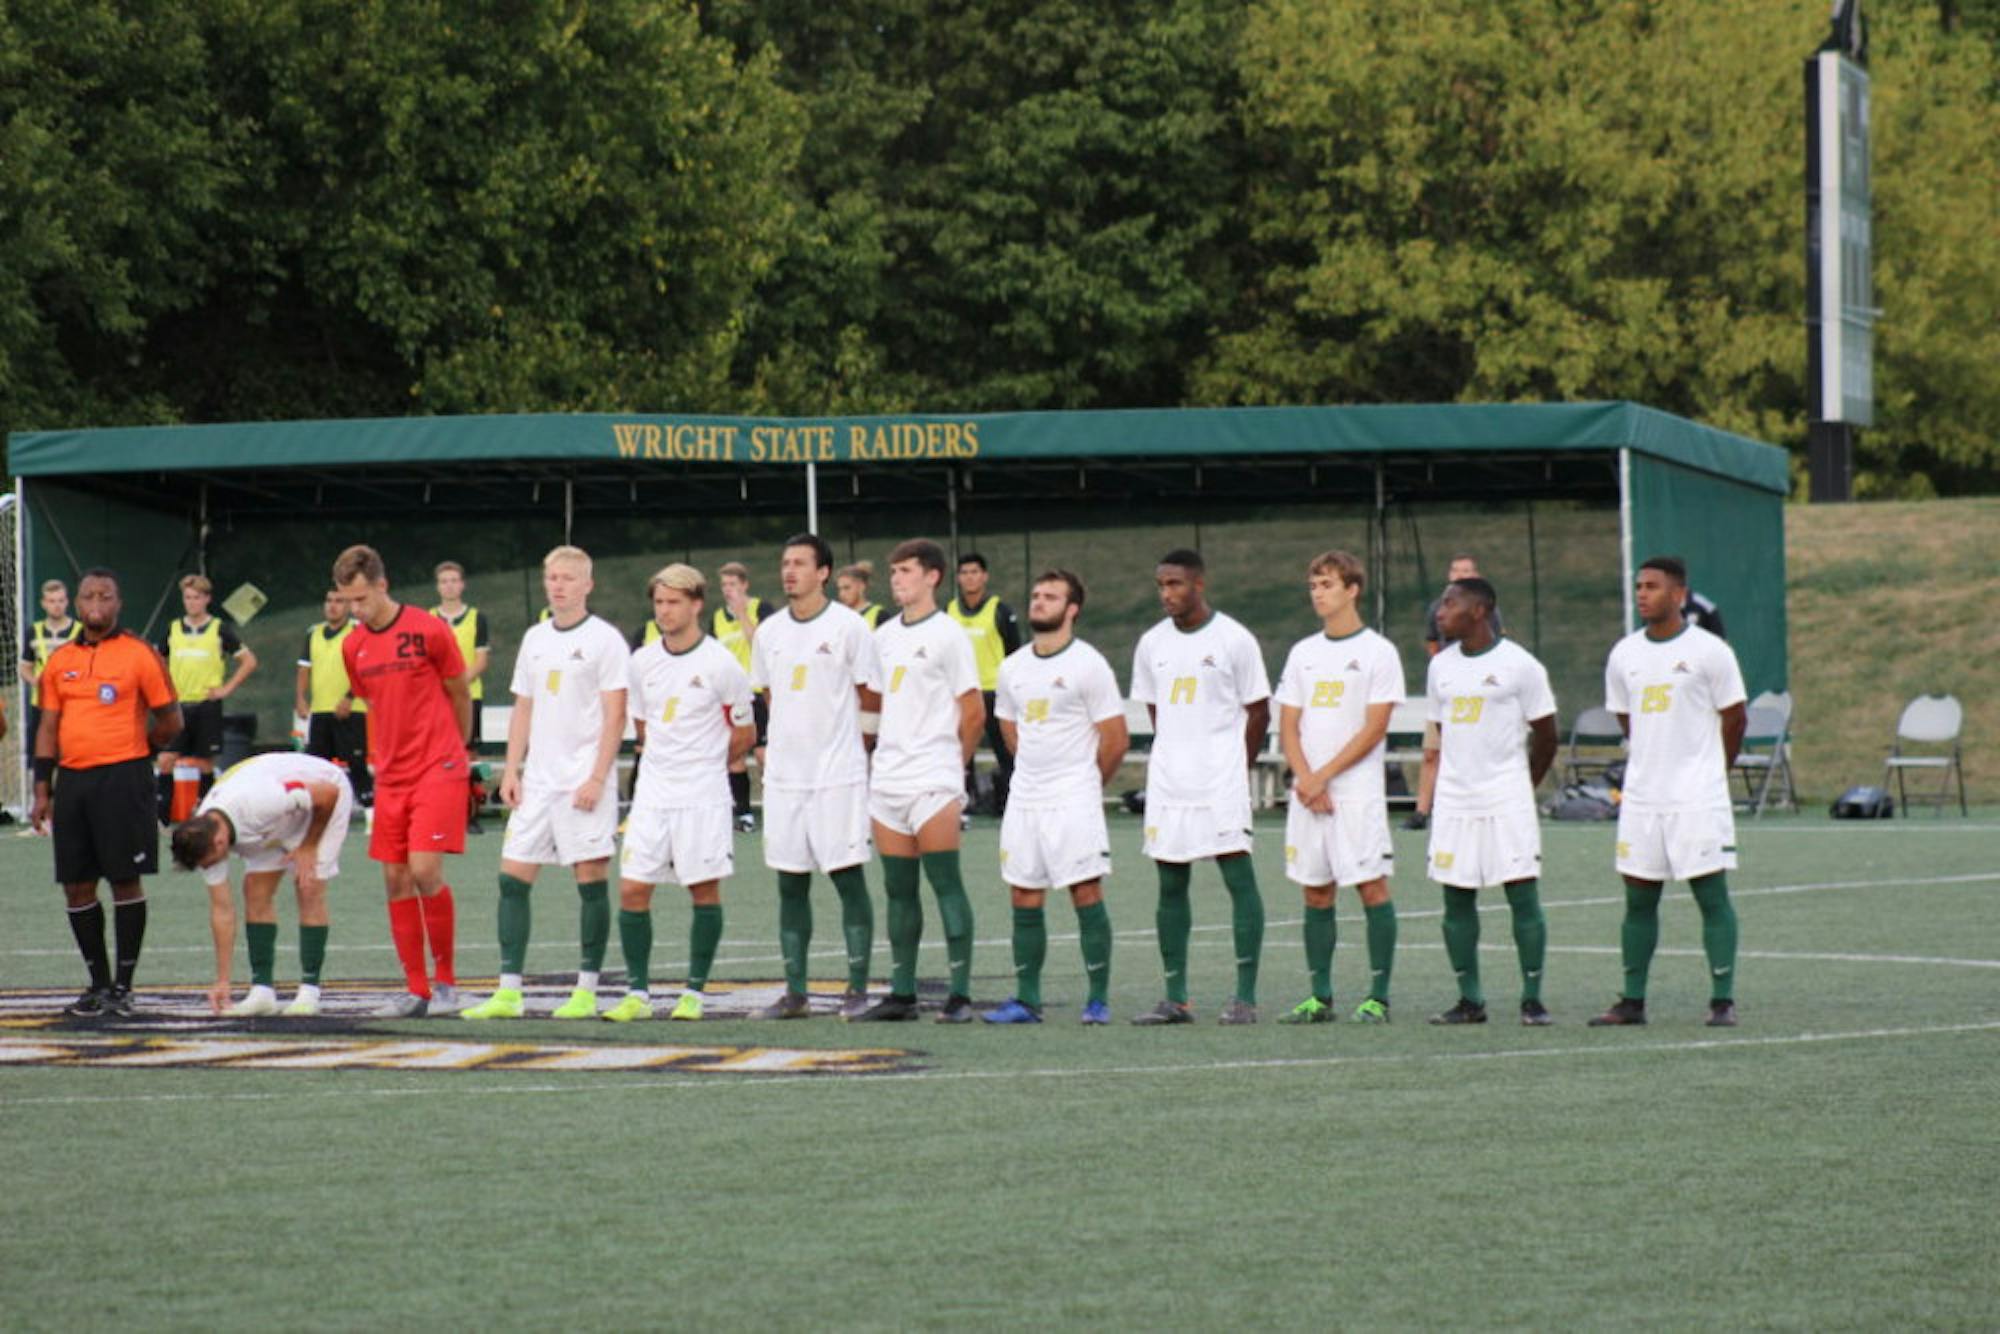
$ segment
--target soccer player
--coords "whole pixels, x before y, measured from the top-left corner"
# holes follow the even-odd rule
[[[722,605],[714,609],[710,634],[735,657],[745,672],[750,675],[755,634],[765,615],[765,602],[749,593],[749,570],[740,561],[723,563],[718,572],[722,590]],[[728,769],[737,830],[748,833],[756,831],[757,823],[751,804],[751,791],[746,755],[733,758]],[[764,769],[769,722],[769,693],[761,690],[752,697],[757,737],[754,750],[761,773]]]
[[[618,809],[611,778],[624,729],[629,651],[619,630],[587,610],[594,584],[592,560],[582,549],[564,544],[549,551],[543,560],[543,587],[551,615],[529,628],[520,643],[511,685],[513,703],[500,796],[510,812],[499,868],[498,931],[501,965],[496,992],[461,1015],[468,1021],[524,1017],[523,978],[532,918],[530,891],[541,865],[572,867],[579,898],[581,957],[574,993],[550,1015],[559,1020],[597,1017],[596,989],[610,935],[609,869],[617,835]]]
[[[1428,828],[1435,790],[1437,771],[1434,763],[1426,761],[1420,765],[1418,791],[1413,811],[1403,822],[1404,829],[1421,830]],[[1427,654],[1433,657],[1449,644],[1449,638],[1441,634],[1438,616],[1443,597],[1442,593],[1427,605],[1425,646]],[[1461,579],[1482,577],[1475,557],[1468,553],[1458,553],[1449,558],[1446,586]],[[1504,623],[1497,605],[1492,612],[1492,627],[1496,635],[1504,634]],[[1436,739],[1427,735],[1426,750],[1431,749],[1430,743]]]
[[[882,679],[881,714],[870,780],[869,808],[875,845],[882,862],[892,966],[891,994],[856,1017],[863,1021],[912,1021],[918,1017],[917,962],[923,926],[921,878],[929,878],[943,926],[949,969],[949,992],[937,1022],[968,1023],[974,1015],[969,995],[975,917],[960,874],[960,816],[965,799],[964,767],[984,728],[985,714],[971,641],[957,622],[941,614],[936,599],[947,569],[945,553],[934,541],[914,539],[899,544],[889,555],[891,593],[901,612],[878,627],[873,641]]]
[[[993,815],[1004,815],[1015,762],[1000,733],[994,699],[1000,663],[1022,643],[1017,614],[1003,601],[988,596],[989,571],[986,558],[976,551],[959,556],[956,576],[959,594],[948,603],[947,613],[962,626],[972,643],[986,715],[985,740],[995,757],[996,767],[993,784]],[[976,798],[977,792],[973,760],[966,763],[966,790]]]
[[[1155,727],[1146,794],[1144,852],[1156,862],[1159,887],[1156,925],[1165,978],[1166,999],[1132,1022],[1143,1025],[1191,1024],[1187,972],[1191,920],[1190,886],[1193,861],[1215,857],[1231,899],[1236,968],[1236,991],[1218,1018],[1225,1025],[1257,1022],[1256,991],[1265,916],[1250,855],[1253,822],[1248,771],[1268,735],[1270,686],[1259,646],[1247,628],[1207,603],[1205,564],[1197,551],[1178,548],[1163,555],[1155,570],[1156,587],[1166,617],[1143,635],[1135,649],[1130,698],[1146,705]]]
[[[343,551],[333,565],[333,579],[359,622],[342,646],[352,691],[369,705],[370,750],[375,769],[375,819],[369,842],[369,857],[382,864],[393,943],[407,982],[407,993],[379,1009],[377,1017],[445,1016],[460,1009],[455,972],[455,903],[445,877],[444,856],[463,852],[469,784],[466,751],[472,711],[458,639],[442,619],[392,598],[383,559],[373,548],[358,544]],[[437,984],[426,967],[427,943]]]
[[[317,1015],[329,927],[325,883],[338,874],[340,853],[351,819],[355,796],[346,774],[327,758],[282,752],[255,757],[228,770],[191,817],[174,827],[171,842],[172,857],[183,870],[202,870],[208,887],[217,974],[208,994],[211,1010],[239,1017]],[[274,983],[277,932],[275,892],[287,869],[292,870],[298,900],[301,982],[292,1004],[280,1010]],[[253,984],[244,999],[230,1007],[235,918],[226,862],[233,851],[243,862],[244,931]]]
[[[1068,888],[1076,912],[1088,991],[1081,1022],[1091,1026],[1109,1024],[1108,992],[1113,933],[1101,887],[1111,868],[1101,792],[1123,761],[1129,742],[1118,686],[1109,664],[1095,648],[1074,635],[1086,593],[1079,576],[1054,568],[1034,580],[1027,611],[1032,642],[1007,657],[997,679],[996,702],[1004,738],[1017,757],[1016,782],[1001,828],[1001,867],[1011,892],[1016,989],[1012,999],[981,1017],[991,1023],[1038,1023],[1042,1015],[1041,976],[1048,943],[1043,903],[1050,887]]]
[[[84,572],[76,591],[81,636],[54,649],[40,676],[40,719],[33,750],[34,796],[30,821],[37,831],[49,832],[52,809],[55,876],[65,892],[71,929],[89,972],[90,988],[64,1011],[76,1017],[127,1016],[133,1013],[131,987],[146,931],[147,909],[141,877],[157,871],[158,833],[149,753],[179,733],[185,724],[168,675],[154,647],[118,626],[122,602],[117,575],[101,567]],[[104,912],[96,891],[100,878],[111,885],[117,962],[114,976],[104,943]]]
[[[884,611],[883,606],[869,598],[873,569],[872,563],[864,560],[855,562],[840,569],[835,580],[837,594],[841,603],[860,615],[871,630],[879,628]]]
[[[1640,566],[1634,596],[1643,627],[1617,642],[1606,664],[1606,703],[1630,741],[1616,837],[1616,867],[1625,880],[1626,910],[1620,934],[1625,983],[1620,998],[1592,1026],[1644,1025],[1648,974],[1659,936],[1659,907],[1666,879],[1687,879],[1703,920],[1703,943],[1711,978],[1709,1027],[1731,1027],[1737,1023],[1733,997],[1738,928],[1725,877],[1737,865],[1733,812],[1728,777],[1746,729],[1745,687],[1734,652],[1718,635],[1685,620],[1686,570],[1677,557],[1654,557]]]
[[[785,994],[758,1013],[764,1019],[808,1018],[807,967],[813,924],[809,885],[815,867],[828,874],[841,900],[849,984],[841,1005],[842,1018],[853,1019],[865,1010],[874,921],[863,869],[869,850],[867,763],[859,714],[879,710],[881,684],[873,636],[856,613],[827,599],[825,585],[832,571],[832,551],[820,536],[804,532],[787,539],[781,554],[781,582],[789,606],[761,622],[753,645],[750,686],[771,696],[768,759],[765,771],[764,859],[778,877],[781,946],[786,978]]]
[[[490,637],[488,623],[479,609],[464,602],[466,582],[463,565],[448,559],[434,566],[434,582],[439,604],[430,610],[450,626],[458,643],[461,657],[467,665],[468,689],[471,705],[471,722],[466,747],[469,762],[476,762],[478,749],[483,739],[483,678],[490,662]],[[468,833],[483,834],[477,799],[468,799]]]
[[[297,666],[294,713],[308,719],[304,753],[345,764],[357,800],[364,806],[372,805],[372,782],[367,762],[366,705],[354,697],[346,672],[342,645],[355,626],[346,600],[338,590],[328,590],[323,600],[323,623],[308,630]]]
[[[651,1018],[650,959],[653,942],[652,898],[655,885],[666,881],[686,886],[692,903],[687,984],[668,1019],[690,1021],[702,1018],[706,985],[724,925],[720,886],[733,870],[732,807],[727,762],[750,751],[756,736],[748,677],[732,655],[701,629],[707,586],[701,571],[676,562],[653,574],[648,587],[661,636],[632,655],[628,669],[628,706],[644,744],[620,862],[618,927],[628,980],[626,997],[602,1016],[615,1023]]]
[[[32,623],[24,644],[20,665],[22,679],[28,688],[24,744],[31,748],[39,729],[39,679],[41,669],[56,648],[77,638],[81,631],[81,623],[70,615],[70,601],[67,586],[60,579],[48,579],[40,589],[40,601],[44,616]]]
[[[201,574],[187,574],[178,581],[185,615],[172,621],[155,646],[165,659],[182,707],[185,729],[158,755],[158,816],[163,825],[169,821],[175,784],[175,770],[182,760],[200,773],[199,793],[205,797],[214,782],[214,759],[220,752],[223,733],[223,703],[257,667],[256,655],[241,641],[233,625],[208,613],[212,597],[212,582]],[[230,658],[236,660],[233,673],[227,669]]]
[[[1363,1022],[1387,1023],[1397,918],[1388,883],[1394,862],[1385,791],[1385,740],[1393,707],[1405,697],[1400,654],[1386,638],[1363,624],[1357,607],[1365,586],[1365,566],[1351,553],[1335,550],[1316,556],[1307,567],[1309,597],[1322,629],[1296,643],[1289,653],[1276,689],[1283,751],[1294,777],[1286,828],[1286,874],[1303,888],[1304,946],[1312,993],[1280,1021],[1288,1023],[1324,1023],[1333,1020],[1332,966],[1337,934],[1333,900],[1337,884],[1353,885],[1364,907],[1371,978],[1369,992],[1353,1016]]]
[[[1535,1027],[1552,1021],[1541,999],[1548,930],[1539,898],[1540,830],[1533,794],[1557,752],[1556,704],[1545,669],[1532,655],[1494,629],[1494,587],[1482,578],[1467,578],[1449,584],[1439,605],[1439,625],[1449,645],[1429,661],[1427,687],[1429,719],[1439,729],[1437,742],[1426,742],[1426,762],[1437,766],[1436,802],[1429,844],[1429,877],[1443,886],[1445,947],[1460,988],[1460,1001],[1430,1021],[1449,1025],[1485,1023],[1487,1016],[1479,975],[1477,890],[1492,883],[1504,884],[1523,981],[1520,1004],[1521,1023]]]

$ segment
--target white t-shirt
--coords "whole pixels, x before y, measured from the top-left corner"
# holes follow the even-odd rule
[[[604,694],[625,691],[629,650],[620,631],[596,615],[588,615],[567,629],[558,628],[553,619],[536,622],[522,638],[510,687],[514,696],[531,701],[530,729],[522,776],[523,789],[538,791],[573,791],[592,777],[605,713]]]
[[[900,615],[883,619],[875,631],[875,644],[882,684],[881,716],[870,779],[871,790],[894,796],[915,796],[934,791],[963,792],[964,757],[959,738],[959,696],[980,687],[970,639],[962,625],[939,609],[915,624],[906,623]]]
[[[345,771],[328,760],[296,752],[276,752],[251,758],[230,768],[197,807],[196,815],[218,810],[227,816],[233,829],[232,852],[241,855],[262,849],[295,850],[302,844],[311,822],[311,795],[306,785],[317,782],[346,786]],[[218,885],[228,882],[228,859],[202,869],[206,884]]]
[[[1528,722],[1555,714],[1556,704],[1544,666],[1513,641],[1502,637],[1477,655],[1468,655],[1457,641],[1431,658],[1428,673],[1429,720],[1439,726],[1441,756],[1435,795],[1435,810],[1454,815],[1477,815],[1509,811],[1533,802],[1526,738]]]
[[[1279,706],[1300,710],[1299,736],[1307,763],[1315,770],[1329,762],[1364,727],[1369,705],[1401,703],[1405,690],[1400,654],[1386,638],[1367,627],[1339,639],[1322,632],[1305,637],[1291,648],[1273,696]],[[1334,777],[1328,787],[1335,800],[1385,800],[1385,736],[1366,756]]]
[[[867,782],[868,770],[859,725],[858,686],[880,691],[880,676],[873,638],[865,621],[856,612],[830,599],[821,611],[808,620],[798,620],[789,607],[766,616],[759,624],[752,646],[750,681],[752,688],[769,690],[770,710],[764,785],[792,790],[809,790]]]
[[[1148,768],[1147,801],[1169,805],[1234,805],[1248,796],[1248,758],[1245,748],[1245,708],[1270,697],[1269,679],[1255,638],[1237,620],[1214,610],[1207,621],[1195,631],[1181,631],[1169,617],[1148,630],[1135,648],[1130,698],[1155,707],[1155,733]]]
[[[1122,702],[1112,669],[1099,651],[1078,638],[1044,658],[1030,642],[1009,655],[999,669],[995,700],[995,715],[1015,725],[1018,744],[1009,797],[1010,807],[1060,807],[1078,803],[1098,804],[1102,795],[1102,779],[1097,766],[1098,724],[1123,716]]]
[[[632,653],[628,668],[628,706],[631,718],[645,725],[645,739],[635,797],[651,807],[672,809],[732,803],[728,780],[728,753],[732,729],[753,722],[749,679],[732,653],[705,634],[687,651],[675,655],[660,639]]]
[[[1727,642],[1691,623],[1673,638],[1653,641],[1642,628],[1616,643],[1606,664],[1606,708],[1629,718],[1630,738],[1623,802],[1634,809],[1654,810],[1730,806],[1731,796],[1722,745],[1719,712],[1748,698],[1737,660]]]

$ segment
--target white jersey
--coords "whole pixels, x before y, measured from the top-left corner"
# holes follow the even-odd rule
[[[1622,805],[1652,811],[1731,805],[1718,712],[1746,701],[1747,695],[1736,657],[1727,642],[1691,623],[1671,639],[1654,640],[1642,629],[1616,643],[1606,664],[1606,708],[1629,718],[1630,742]]]
[[[1015,767],[1009,794],[1009,809],[1063,807],[1075,804],[1100,805],[1103,781],[1097,765],[1099,724],[1123,716],[1122,702],[1112,669],[1096,648],[1074,637],[1063,649],[1043,657],[1030,642],[1008,656],[1000,666],[995,697],[996,716],[1016,726]]]
[[[246,859],[257,852],[294,851],[302,844],[311,822],[311,796],[307,785],[315,782],[330,783],[343,790],[349,785],[344,771],[331,761],[297,752],[276,752],[247,759],[227,770],[197,807],[196,815],[221,810],[233,827],[232,852]],[[227,883],[227,859],[203,869],[205,881],[212,886]]]
[[[659,639],[631,654],[628,669],[628,710],[635,722],[645,724],[645,742],[635,789],[635,801],[655,810],[731,804],[728,776],[728,753],[732,729],[753,722],[749,679],[732,653],[705,633],[693,646],[676,655]]]
[[[1429,720],[1439,726],[1441,758],[1435,794],[1436,810],[1457,816],[1504,812],[1534,802],[1527,757],[1526,733],[1529,722],[1555,714],[1556,704],[1543,664],[1513,641],[1502,637],[1478,654],[1467,654],[1457,641],[1431,658],[1428,673]]]
[[[789,607],[760,621],[752,646],[750,685],[770,692],[770,711],[764,780],[765,786],[803,791],[867,782],[867,758],[860,733],[857,686],[879,691],[881,684],[873,637],[861,616],[831,599],[808,620],[798,620]]]
[[[1181,631],[1169,617],[1145,633],[1135,649],[1130,698],[1155,708],[1155,731],[1148,769],[1148,803],[1203,806],[1237,804],[1248,795],[1248,757],[1245,747],[1245,708],[1270,697],[1269,679],[1255,638],[1237,620],[1214,610],[1207,621],[1195,631]]]
[[[939,610],[911,625],[899,615],[883,619],[873,633],[882,682],[881,716],[870,779],[871,791],[908,797],[935,791],[963,793],[965,759],[959,738],[959,697],[969,691],[978,692],[980,683],[969,636],[961,624]]]
[[[1364,726],[1369,705],[1400,703],[1406,694],[1400,654],[1385,637],[1366,627],[1339,638],[1320,632],[1300,640],[1289,653],[1274,694],[1277,705],[1299,710],[1299,739],[1307,762],[1315,771],[1333,759]],[[1337,805],[1344,800],[1385,800],[1385,735],[1366,756],[1334,777],[1328,787]]]
[[[588,615],[565,630],[550,619],[533,624],[521,640],[511,684],[512,695],[531,702],[530,729],[521,782],[525,790],[573,792],[592,777],[605,715],[604,694],[625,691],[629,650],[620,631],[596,615]]]

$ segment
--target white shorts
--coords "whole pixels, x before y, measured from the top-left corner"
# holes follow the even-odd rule
[[[1008,886],[1034,890],[1064,888],[1109,877],[1111,870],[1107,827],[1101,802],[1081,802],[1059,807],[1025,807],[1011,800],[1003,817],[1000,838],[1001,877]]]
[[[692,807],[654,808],[635,804],[629,812],[619,865],[619,878],[650,884],[696,885],[727,878],[733,871],[733,811],[729,802]]]
[[[766,788],[763,827],[764,862],[772,870],[800,873],[837,871],[866,862],[871,851],[866,783],[807,790]]]
[[[950,808],[955,811],[966,804],[962,785],[958,790],[934,789],[912,796],[892,795],[871,791],[868,800],[868,812],[871,819],[895,833],[913,837],[921,828],[942,811]]]
[[[333,811],[321,835],[316,869],[323,880],[331,880],[337,876],[341,851],[351,822],[354,799],[351,787],[343,777]],[[265,845],[239,853],[245,872],[252,874],[285,871],[290,864],[291,853],[279,846]]]
[[[1737,860],[1733,810],[1726,806],[1710,808],[1691,808],[1643,811],[1621,806],[1617,824],[1616,869],[1621,874],[1648,881],[1686,880],[1724,870],[1736,869]]]
[[[1303,886],[1358,885],[1389,877],[1393,869],[1393,847],[1385,800],[1338,800],[1331,815],[1310,811],[1294,796],[1288,807],[1285,854],[1287,878]]]
[[[615,852],[619,804],[609,784],[592,811],[579,811],[573,805],[573,790],[523,789],[520,803],[508,817],[501,855],[504,859],[541,866],[571,866],[608,858]]]
[[[1428,875],[1432,880],[1451,887],[1474,889],[1539,877],[1541,844],[1539,819],[1532,803],[1523,803],[1517,810],[1463,815],[1440,811],[1433,813],[1429,845]]]
[[[1180,863],[1250,850],[1252,845],[1252,811],[1247,788],[1240,802],[1214,805],[1180,806],[1158,804],[1149,800],[1144,813],[1145,826],[1142,852],[1152,860]]]

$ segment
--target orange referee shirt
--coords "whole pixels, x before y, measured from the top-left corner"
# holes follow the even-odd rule
[[[94,645],[81,637],[62,645],[48,658],[40,680],[40,707],[46,712],[59,714],[57,750],[61,768],[86,769],[148,757],[149,711],[175,703],[177,698],[156,650],[139,637],[121,628]]]

